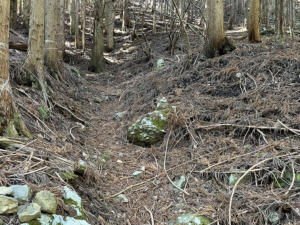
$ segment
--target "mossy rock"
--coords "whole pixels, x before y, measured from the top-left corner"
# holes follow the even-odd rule
[[[243,176],[243,173],[232,173],[234,174],[230,174],[229,179],[229,184],[230,186],[234,186],[239,179]],[[239,185],[247,183],[251,181],[251,176],[252,175],[248,174],[237,184]]]
[[[168,109],[164,109],[166,110],[156,111],[149,113],[144,117],[140,117],[135,123],[130,126],[128,130],[127,135],[129,141],[136,145],[149,147],[163,140],[164,136],[165,136],[168,123],[167,121],[167,117]]]
[[[67,182],[70,180],[72,180],[78,177],[78,175],[76,175],[76,174],[65,171],[62,171],[60,177],[61,175],[61,178]]]
[[[77,214],[76,219],[81,219],[85,220],[85,217],[83,205],[81,198],[77,195],[77,193],[65,186],[62,192],[63,196],[63,199],[65,204],[73,207],[76,213]]]
[[[292,172],[285,172],[282,178],[279,174],[275,174],[272,178],[272,179],[274,182],[274,187],[283,187],[290,186],[291,183],[293,179],[293,175]],[[300,187],[300,173],[296,173],[298,174],[295,174],[295,178],[294,185],[292,186],[296,187]]]
[[[207,225],[211,223],[211,222],[208,218],[197,213],[188,213],[180,215],[175,219],[173,219],[170,223],[169,221],[169,225]]]
[[[71,225],[69,224],[76,225],[90,225],[84,220],[80,220],[70,217],[65,217],[60,215],[52,214],[41,214],[41,217],[35,220],[33,220],[27,223],[23,223],[23,225]]]

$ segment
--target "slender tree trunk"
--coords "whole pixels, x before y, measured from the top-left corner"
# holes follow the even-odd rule
[[[45,64],[50,75],[59,80],[59,79],[62,80],[62,78],[58,68],[57,60],[58,60],[57,38],[57,1],[49,0],[45,0],[45,43],[44,56]]]
[[[75,19],[75,43],[76,49],[79,49],[80,47],[79,32],[79,4],[80,4],[79,0],[73,0],[76,1],[75,4],[76,8]]]
[[[71,1],[70,4],[70,12],[69,10],[70,18],[70,34],[75,35],[76,19],[76,0],[69,0]]]
[[[19,0],[19,15],[23,14],[22,13],[22,11],[23,7],[22,9],[23,5],[22,3],[23,1],[24,0]]]
[[[70,0],[66,0],[65,3],[65,10],[68,11],[70,10]]]
[[[291,26],[292,28],[295,27],[296,20],[295,17],[295,1],[293,0],[291,0],[291,15],[292,19]]]
[[[18,5],[18,1],[16,0],[10,0],[10,28],[15,29],[17,29],[17,17]]]
[[[56,0],[58,1],[57,20],[57,39],[58,57],[58,66],[60,67],[60,71],[64,71],[62,69],[63,65],[63,61],[65,57],[65,16],[65,0]]]
[[[106,40],[107,44],[106,49],[107,52],[110,52],[114,50],[114,31],[115,17],[113,1],[111,0],[107,0],[105,7],[105,19],[107,32],[107,36]]]
[[[23,9],[23,26],[24,28],[28,28],[29,26],[29,22],[28,18],[30,11],[31,0],[24,0]]]
[[[103,52],[104,48],[103,41],[103,21],[104,11],[103,0],[97,0],[95,4],[95,23],[94,46],[92,52],[92,56],[88,67],[89,71],[99,73],[103,71],[105,66]]]
[[[225,53],[222,51],[224,45],[228,43],[228,38],[227,40],[226,34],[224,30],[224,26],[223,5],[223,0],[209,0],[207,1],[208,5],[207,14],[208,14],[207,27],[205,32],[206,36],[206,41],[203,49],[204,55],[207,58],[212,58]]]
[[[278,37],[282,37],[286,36],[286,0],[277,0],[276,3],[276,27],[275,32]]]
[[[156,33],[156,0],[153,0],[153,28],[152,32],[155,33]]]
[[[248,29],[248,36],[249,42],[253,43],[256,42],[260,42],[259,25],[259,0],[251,0],[250,13]]]
[[[86,0],[81,0],[81,21],[82,37],[82,48],[84,52],[85,50],[85,36],[86,20]]]
[[[129,14],[128,5],[128,0],[123,0],[123,22],[122,29],[124,30],[128,27],[130,26]]]

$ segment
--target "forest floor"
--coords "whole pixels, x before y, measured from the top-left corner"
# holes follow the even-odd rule
[[[75,49],[74,37],[68,34],[68,21],[66,21],[66,52],[64,82],[59,82],[47,75],[47,80],[52,107],[43,117],[39,111],[44,103],[41,91],[18,83],[18,76],[22,76],[22,66],[27,53],[10,50],[10,73],[15,78],[12,84],[16,103],[28,128],[34,136],[34,141],[20,140],[35,151],[32,163],[43,162],[31,170],[36,172],[25,174],[23,169],[28,163],[23,154],[12,154],[12,149],[2,150],[0,158],[4,166],[0,169],[0,186],[25,183],[35,190],[45,189],[56,190],[65,185],[72,186],[82,198],[87,220],[92,224],[167,224],[182,213],[193,212],[208,217],[214,224],[228,224],[229,216],[234,224],[268,224],[271,216],[278,212],[279,218],[278,224],[297,224],[300,217],[299,187],[300,183],[299,148],[300,122],[300,44],[297,37],[293,40],[264,37],[262,43],[252,44],[237,38],[247,33],[241,28],[227,32],[235,40],[237,49],[229,54],[204,61],[201,56],[202,43],[197,35],[190,31],[190,39],[194,58],[187,60],[186,38],[180,38],[173,56],[168,53],[168,36],[164,31],[163,21],[158,21],[157,34],[151,32],[151,12],[147,10],[145,33],[152,50],[153,58],[148,62],[138,42],[130,40],[130,30],[122,31],[119,15],[116,21],[116,47],[113,52],[105,53],[106,69],[101,73],[92,73],[87,70],[93,44],[87,34],[87,47],[85,53]],[[127,128],[139,117],[155,109],[155,100],[160,97],[167,97],[170,107],[168,131],[163,142],[150,148],[144,148],[127,142]],[[57,174],[63,175],[65,171],[73,173],[75,164],[79,159],[84,160],[88,166],[84,176],[62,181]],[[186,193],[173,191],[167,176],[174,182],[184,175],[186,181],[183,187]],[[231,174],[245,174],[248,179],[246,183],[233,187],[229,182]],[[29,32],[21,28],[11,34],[10,41],[25,41]],[[114,196],[122,192],[128,199],[129,203],[115,203]],[[124,119],[120,122],[113,119],[113,114],[126,111]],[[165,67],[156,70],[157,59],[164,59]],[[62,204],[57,212],[63,215],[71,214]],[[133,172],[143,170],[143,176],[132,178]],[[73,67],[80,72],[80,77],[72,72]],[[7,224],[10,218],[1,217]]]

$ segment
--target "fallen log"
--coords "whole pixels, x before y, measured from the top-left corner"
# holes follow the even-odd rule
[[[28,47],[28,44],[24,43],[16,42],[9,42],[9,49],[14,49],[22,51],[27,51]]]

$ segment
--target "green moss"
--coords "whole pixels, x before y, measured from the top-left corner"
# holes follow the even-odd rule
[[[78,219],[82,219],[85,220],[86,218],[84,212],[83,205],[82,201],[80,205],[77,205],[79,204],[75,201],[71,199],[64,199],[64,203],[67,205],[70,205],[74,207],[74,208],[76,212],[76,208],[81,214],[81,216],[77,215],[78,216],[74,218]]]
[[[151,121],[153,124],[154,125],[160,130],[165,130],[168,124],[169,123],[165,120],[161,119],[162,118],[158,116],[159,117],[154,118],[151,118]]]
[[[165,117],[167,117],[167,116],[169,112],[169,108],[165,109],[157,110],[158,111]]]
[[[77,69],[73,68],[71,68],[71,71],[76,75],[79,77],[80,77],[80,75]]]
[[[6,118],[4,117],[0,117],[0,124],[4,124],[6,122]]]
[[[99,68],[95,70],[97,74],[98,73],[101,73],[102,72],[100,68]]]
[[[106,151],[105,152],[103,156],[103,159],[107,160],[106,161],[110,159],[112,154],[112,152],[108,150]]]
[[[37,220],[33,220],[29,222],[26,224],[33,225],[41,225],[43,224],[39,221]]]
[[[42,106],[38,108],[38,110],[42,118],[47,119],[48,119],[48,113],[51,112],[44,107],[46,106]]]
[[[61,174],[62,179],[65,179],[63,180],[68,181],[74,179],[78,177],[78,175],[71,173],[70,173],[66,171],[62,171]]]
[[[12,138],[16,138],[18,137],[18,133],[14,125],[14,123],[11,123],[6,127],[5,132],[8,136]]]
[[[279,174],[274,174],[274,177],[273,175],[272,179],[274,182],[274,187],[285,187],[290,185],[293,179],[293,174],[290,172],[285,172],[282,178]],[[295,178],[294,185],[292,186],[296,187],[300,187],[300,174],[298,173],[299,174],[295,174]]]

